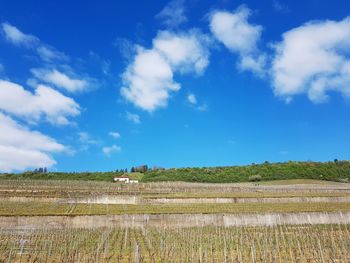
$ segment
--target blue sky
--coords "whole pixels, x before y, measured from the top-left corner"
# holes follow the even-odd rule
[[[85,1],[13,1],[0,3],[0,172],[21,171],[45,166],[54,171],[108,171],[142,164],[169,167],[240,165],[267,161],[274,162],[296,160],[324,161],[350,158],[350,12],[350,2],[345,0],[289,1],[285,0],[219,1],[178,0],[168,1]]]

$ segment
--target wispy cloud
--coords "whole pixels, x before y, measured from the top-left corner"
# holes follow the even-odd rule
[[[141,122],[140,117],[139,115],[128,112],[126,112],[126,119],[136,124],[140,124]]]
[[[120,146],[116,145],[111,145],[113,146],[107,146],[102,148],[102,152],[107,156],[111,156],[112,153],[121,152],[121,150],[122,150]]]
[[[31,70],[32,74],[38,79],[42,81],[53,85],[57,87],[65,90],[69,92],[73,93],[81,91],[88,89],[89,85],[89,84],[88,80],[75,78],[70,76],[55,69],[35,68]]]
[[[2,23],[2,30],[4,34],[7,41],[17,46],[23,47],[25,48],[34,50],[41,59],[45,62],[62,61],[66,61],[70,58],[62,52],[59,51],[47,44],[42,42],[38,37],[28,34],[26,34],[21,31],[16,27],[8,23]]]
[[[43,42],[37,37],[29,34],[25,34],[16,27],[8,23],[2,23],[1,27],[3,34],[8,42],[20,47],[31,50],[41,61],[40,66],[31,70],[34,77],[28,80],[29,83],[39,82],[39,81],[47,83],[70,92],[85,91],[91,89],[92,86],[97,86],[97,81],[93,78],[87,76],[83,77],[78,76],[74,71],[67,63],[71,62],[71,58],[63,52]],[[104,65],[104,72],[108,70],[108,65]]]
[[[6,40],[15,45],[22,46],[29,48],[31,48],[39,44],[40,40],[36,37],[32,35],[26,34],[25,34],[19,30],[19,29],[12,25],[8,23],[2,23],[2,29],[5,36]]]
[[[114,46],[117,48],[121,55],[127,62],[131,62],[133,60],[134,56],[137,51],[137,47],[129,40],[124,38],[116,38],[114,42]]]
[[[69,59],[69,57],[65,54],[64,53],[59,51],[54,48],[44,44],[41,44],[36,50],[39,56],[42,60],[46,62],[61,61],[68,61]]]
[[[187,101],[191,104],[196,105],[197,103],[197,99],[195,95],[191,93],[187,95]]]
[[[196,110],[201,111],[207,111],[208,109],[208,108],[207,104],[203,103],[204,104],[199,104],[196,96],[192,93],[191,93],[187,95],[187,100],[190,105],[193,106]]]
[[[115,139],[119,139],[121,136],[119,132],[109,132],[109,135]]]
[[[79,141],[85,144],[91,144],[98,145],[99,143],[100,142],[96,139],[92,138],[92,137],[89,133],[85,132],[80,132],[78,133]]]
[[[273,7],[277,12],[284,13],[288,13],[290,11],[289,7],[285,4],[278,0],[273,0]]]
[[[166,27],[178,27],[178,26],[187,22],[186,11],[184,4],[185,0],[171,0],[161,11],[161,12],[156,15],[156,18],[160,20]]]
[[[205,104],[198,105],[196,108],[197,110],[203,112],[208,111],[208,105],[204,103]]]

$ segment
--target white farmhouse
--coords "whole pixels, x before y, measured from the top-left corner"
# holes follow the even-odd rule
[[[128,183],[130,182],[130,178],[127,176],[117,176],[119,177],[114,177],[114,182],[121,182]]]

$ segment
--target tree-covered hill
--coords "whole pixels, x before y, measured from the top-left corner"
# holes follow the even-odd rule
[[[262,164],[254,164],[242,166],[211,167],[195,168],[150,169],[142,173],[129,173],[129,177],[145,182],[174,181],[197,182],[222,183],[257,181],[279,180],[290,179],[314,179],[345,182],[350,182],[350,161],[336,161],[329,162],[299,162],[271,163],[266,162]],[[30,179],[53,180],[81,180],[104,181],[112,181],[114,176],[119,176],[126,172],[82,172],[78,173],[48,172],[37,173],[35,172],[30,172],[11,174],[0,174],[0,179]]]
[[[350,161],[336,161],[334,162],[297,162],[275,163],[254,164],[250,165],[242,166],[216,167],[204,168],[178,168],[162,170],[152,170],[145,173],[142,181],[146,182],[157,181],[176,181],[199,182],[204,182],[221,183],[269,180],[298,179],[315,179],[337,181],[346,182],[350,181]]]

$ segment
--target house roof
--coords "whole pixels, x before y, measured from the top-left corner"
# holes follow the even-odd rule
[[[116,178],[131,178],[128,176],[116,176],[118,177],[113,177]]]

